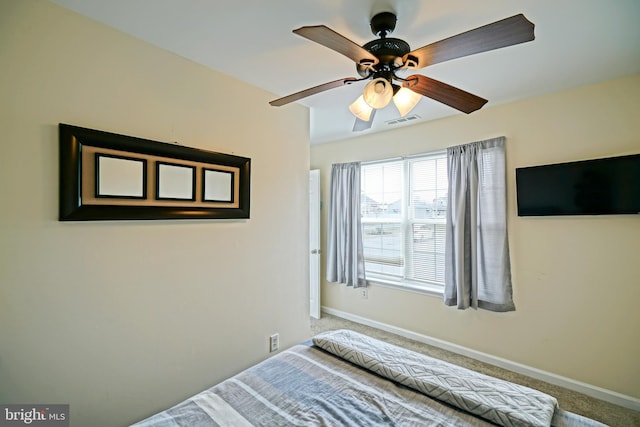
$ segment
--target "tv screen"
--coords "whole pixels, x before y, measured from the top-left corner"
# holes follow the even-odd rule
[[[640,214],[640,154],[557,164],[519,168],[516,169],[516,179],[518,216],[586,215],[631,214]]]

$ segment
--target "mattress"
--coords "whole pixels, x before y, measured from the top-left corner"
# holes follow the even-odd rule
[[[176,405],[137,423],[135,427],[220,426],[389,426],[554,426],[558,427],[599,426],[604,424],[560,409],[555,398],[535,390],[485,375],[348,330],[339,330],[319,334],[309,342],[294,346]]]

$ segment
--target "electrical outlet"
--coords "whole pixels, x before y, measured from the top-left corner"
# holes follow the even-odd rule
[[[274,352],[278,350],[279,348],[279,334],[277,333],[270,336],[270,352]]]
[[[365,286],[360,288],[361,292],[361,296],[363,299],[367,299],[368,297],[368,288]]]

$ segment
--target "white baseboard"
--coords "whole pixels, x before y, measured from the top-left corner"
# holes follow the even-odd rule
[[[640,412],[640,399],[578,381],[492,355],[428,336],[349,313],[323,306],[322,312],[338,317],[395,334],[410,339],[459,354],[530,377],[593,397],[611,403]]]

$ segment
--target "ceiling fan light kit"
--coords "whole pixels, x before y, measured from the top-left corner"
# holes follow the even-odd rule
[[[405,87],[401,87],[394,96],[393,99],[395,105],[399,112],[401,117],[406,116],[419,102],[422,98],[422,95],[412,90]]]
[[[408,43],[402,40],[388,37],[396,27],[396,15],[390,12],[381,12],[370,19],[371,32],[378,38],[361,46],[323,25],[302,27],[292,32],[342,54],[355,62],[357,72],[362,78],[346,78],[316,86],[270,102],[274,106],[281,106],[327,90],[364,80],[370,80],[360,96],[348,108],[356,117],[355,131],[364,127],[356,121],[366,122],[369,129],[376,109],[384,108],[393,100],[402,117],[408,114],[424,96],[442,103],[467,114],[477,110],[487,103],[486,99],[417,73],[404,79],[396,74],[411,69],[420,69],[437,63],[534,40],[534,24],[520,14],[441,40],[411,51]],[[399,82],[402,87],[394,83]]]
[[[350,112],[359,119],[365,122],[369,122],[371,118],[372,111],[375,110],[370,106],[369,106],[365,100],[363,95],[360,95],[349,107]]]
[[[393,96],[393,90],[391,82],[384,78],[380,77],[368,82],[364,89],[363,94],[364,101],[372,108],[379,109],[386,107],[390,102]]]

